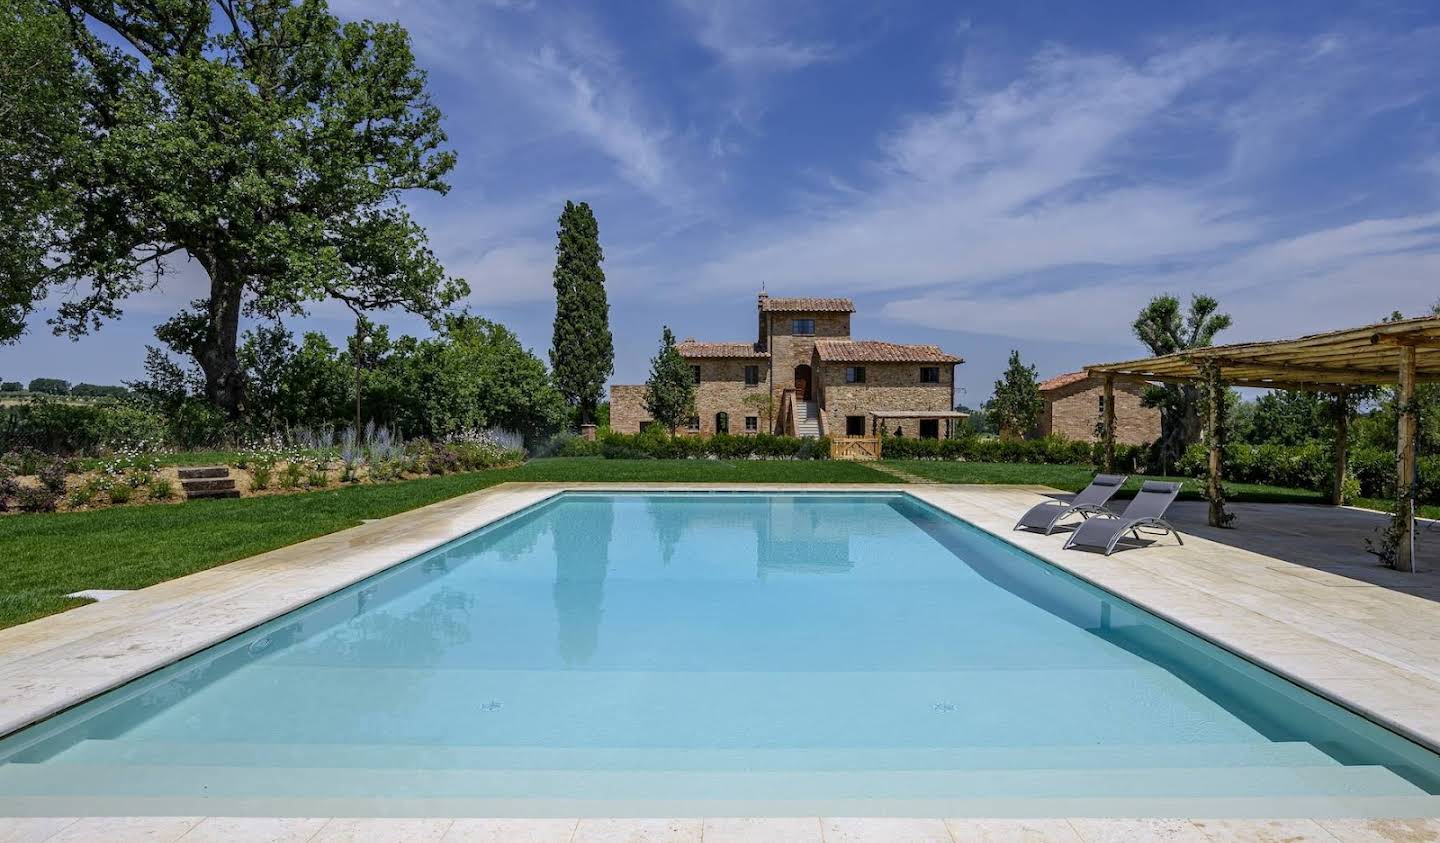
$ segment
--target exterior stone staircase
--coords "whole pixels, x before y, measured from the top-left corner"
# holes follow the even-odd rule
[[[216,498],[240,498],[240,491],[235,488],[235,481],[230,476],[228,466],[215,466],[213,467],[190,467],[178,469],[178,475],[187,499]]]
[[[795,407],[795,418],[796,436],[803,437],[818,438],[821,432],[820,427],[818,402],[812,401],[797,401]]]

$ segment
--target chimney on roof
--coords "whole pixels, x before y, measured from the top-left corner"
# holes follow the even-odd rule
[[[762,291],[758,295],[757,306],[763,310],[765,304],[768,299],[768,295],[762,285]]]

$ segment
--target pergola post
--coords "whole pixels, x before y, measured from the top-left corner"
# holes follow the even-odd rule
[[[1397,570],[1411,572],[1415,571],[1414,544],[1414,507],[1416,491],[1414,484],[1417,456],[1416,452],[1417,416],[1415,402],[1417,351],[1415,345],[1401,345],[1401,350],[1397,396],[1398,405],[1397,484],[1397,520],[1400,528],[1396,561]]]
[[[1103,379],[1103,411],[1102,415],[1103,457],[1103,467],[1105,472],[1113,473],[1115,469],[1115,425],[1114,390],[1114,375],[1107,373]]]
[[[1348,471],[1349,394],[1348,390],[1343,390],[1334,395],[1335,433],[1333,479],[1330,500],[1331,505],[1338,506],[1344,504],[1344,485]]]
[[[1208,449],[1208,468],[1206,480],[1206,496],[1209,502],[1208,524],[1213,527],[1226,527],[1231,519],[1225,512],[1221,483],[1223,460],[1223,416],[1224,388],[1221,379],[1221,366],[1217,363],[1208,361],[1201,365],[1208,398],[1207,405],[1206,434]]]

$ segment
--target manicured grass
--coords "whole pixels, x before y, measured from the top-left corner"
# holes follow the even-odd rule
[[[887,463],[910,473],[944,483],[977,484],[1041,484],[1068,491],[1078,491],[1088,484],[1094,473],[1093,469],[1086,466],[896,460]],[[1225,482],[1231,500],[1276,503],[1325,503],[1325,495],[1309,490],[1265,486],[1257,484]],[[1134,494],[1144,480],[1182,481],[1182,499],[1203,499],[1203,481],[1188,477],[1132,476],[1118,496],[1123,498]]]
[[[892,478],[855,463],[808,462],[603,460],[595,458],[537,460],[516,468],[300,494],[184,503],[180,505],[119,507],[90,512],[6,516],[0,523],[0,627],[15,625],[86,602],[63,596],[84,589],[135,589],[359,524],[362,519],[379,518],[507,481],[607,481],[894,482]]]

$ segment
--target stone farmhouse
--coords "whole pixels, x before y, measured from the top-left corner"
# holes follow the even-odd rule
[[[934,346],[851,339],[851,318],[856,308],[849,298],[773,297],[760,293],[757,303],[757,339],[753,342],[702,342],[687,338],[676,347],[691,365],[696,389],[696,417],[690,419],[689,432],[700,435],[770,432],[801,436],[874,437],[884,431],[891,435],[937,438],[951,436],[967,414],[954,411],[954,370],[963,360]],[[644,408],[644,385],[612,385],[610,427],[618,432],[636,433],[651,422]]]
[[[1056,435],[1069,440],[1094,442],[1098,440],[1097,427],[1104,410],[1104,394],[1102,381],[1081,371],[1060,375],[1038,384],[1044,406],[1039,422],[1039,434]],[[1158,409],[1143,407],[1140,400],[1146,385],[1118,380],[1114,383],[1115,441],[1123,444],[1140,445],[1156,441],[1160,436],[1160,413]]]

